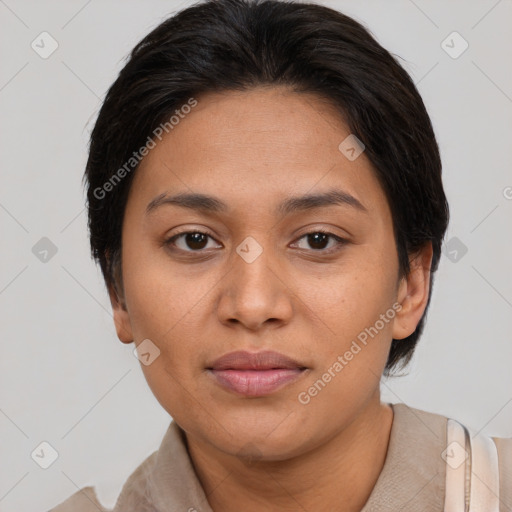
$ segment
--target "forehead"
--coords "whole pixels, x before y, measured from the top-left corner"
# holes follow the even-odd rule
[[[250,90],[207,94],[197,98],[198,104],[173,127],[143,159],[136,172],[130,193],[132,201],[140,202],[139,207],[147,208],[148,202],[163,194],[186,193],[201,193],[225,198],[225,202],[234,209],[259,206],[265,204],[277,213],[276,203],[282,203],[284,198],[336,188],[356,198],[371,211],[387,208],[387,203],[373,169],[364,152],[354,159],[349,159],[339,146],[352,134],[340,115],[330,102],[314,95],[293,92],[285,88],[260,87]]]

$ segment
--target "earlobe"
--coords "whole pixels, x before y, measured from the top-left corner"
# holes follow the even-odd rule
[[[118,338],[122,342],[127,344],[133,342],[133,335],[129,316],[124,299],[116,292],[113,285],[109,285],[109,295],[113,313],[113,317]]]
[[[411,335],[415,330],[423,315],[427,305],[430,291],[430,273],[433,252],[432,243],[428,242],[410,261],[410,270],[408,275],[402,279],[400,283],[397,300],[402,306],[400,310],[396,314],[393,325],[393,339],[403,339]]]

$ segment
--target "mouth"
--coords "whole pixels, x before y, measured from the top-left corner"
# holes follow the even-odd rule
[[[208,373],[212,375],[216,382],[225,389],[240,395],[251,397],[255,397],[268,395],[295,381],[302,376],[307,369],[304,365],[288,357],[273,351],[268,351],[253,353],[242,351],[228,353],[218,359],[207,368]]]

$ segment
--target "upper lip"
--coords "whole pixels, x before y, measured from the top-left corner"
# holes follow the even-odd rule
[[[258,370],[281,369],[303,369],[306,367],[293,359],[277,352],[273,351],[248,352],[246,351],[235,351],[226,354],[215,360],[209,367],[209,369],[218,370]]]

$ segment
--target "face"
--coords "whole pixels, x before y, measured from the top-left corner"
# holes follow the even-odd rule
[[[379,384],[393,337],[400,339],[412,333],[424,309],[411,306],[415,288],[410,281],[399,279],[398,260],[389,205],[364,152],[354,159],[355,152],[338,147],[351,133],[331,106],[317,97],[275,88],[259,88],[248,91],[199,96],[197,106],[147,154],[136,171],[126,206],[122,235],[122,268],[125,309],[111,293],[117,332],[123,342],[145,343],[158,357],[141,367],[155,397],[187,434],[225,453],[238,454],[257,445],[260,456],[275,461],[303,453],[337,434],[365,409],[379,402]],[[188,194],[208,196],[212,199],[184,198]],[[179,194],[182,202],[170,199]]]

